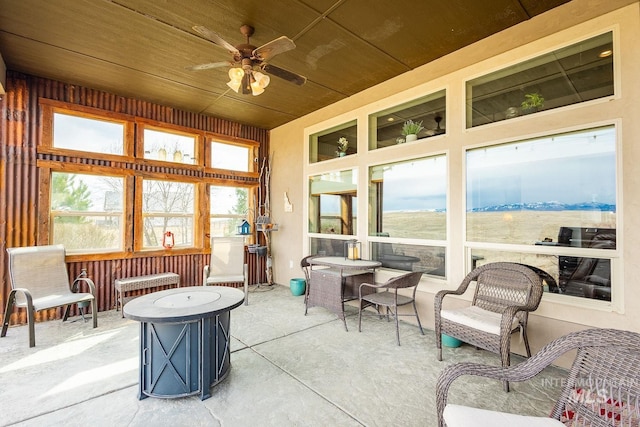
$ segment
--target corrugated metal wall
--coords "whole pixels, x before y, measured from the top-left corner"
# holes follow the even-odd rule
[[[100,91],[12,72],[7,72],[7,91],[0,103],[0,275],[1,282],[0,297],[0,310],[4,313],[10,286],[7,270],[6,247],[34,246],[38,240],[37,231],[39,182],[36,149],[41,137],[41,114],[37,100],[44,98],[131,115],[204,131],[257,141],[260,145],[260,164],[269,152],[269,134],[266,130],[200,114],[176,110],[172,108],[143,101],[121,97]],[[84,267],[97,285],[99,312],[114,308],[113,283],[117,278],[171,271],[180,274],[182,285],[200,285],[203,267],[208,261],[208,254],[204,254],[133,258],[69,263],[69,274],[73,279]],[[265,282],[264,258],[246,253],[249,269],[250,283]],[[39,321],[61,317],[62,309],[38,312],[35,318]],[[26,323],[25,309],[11,315],[11,323]],[[41,156],[45,160],[64,161],[53,156]]]

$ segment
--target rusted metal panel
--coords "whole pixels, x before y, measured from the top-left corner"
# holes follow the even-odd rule
[[[6,248],[11,247],[29,246],[48,241],[48,236],[38,236],[39,206],[40,181],[36,150],[42,134],[41,112],[38,100],[43,98],[101,109],[107,112],[116,112],[237,138],[250,139],[260,143],[259,152],[260,159],[269,155],[269,134],[266,130],[192,112],[178,111],[173,108],[77,86],[9,71],[7,75],[7,93],[0,102],[0,226],[0,308],[3,316],[10,287],[8,273],[6,269]],[[97,260],[74,262],[68,264],[70,279],[74,278],[85,268],[97,287],[99,312],[115,308],[113,285],[117,278],[171,271],[181,275],[181,286],[195,286],[201,284],[203,267],[207,261],[208,254],[196,254]],[[111,167],[123,164],[111,160],[77,159],[59,155],[46,155],[39,160],[47,162],[74,162],[92,166]],[[249,283],[261,283],[264,279],[264,257],[246,254],[249,267]],[[214,175],[192,170],[180,170],[171,166],[158,168],[157,172],[187,176],[196,178],[209,177],[233,180],[233,176]],[[36,322],[62,318],[63,310],[59,308],[36,313]],[[13,310],[10,324],[26,324],[26,310]],[[145,170],[143,165],[134,164],[131,169],[141,172]],[[72,315],[79,314],[75,306],[71,310]]]

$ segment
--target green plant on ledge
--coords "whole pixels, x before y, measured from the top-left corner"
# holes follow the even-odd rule
[[[521,107],[523,111],[528,112],[533,112],[538,111],[538,109],[544,106],[544,100],[545,100],[543,96],[537,93],[530,93],[525,95],[525,100],[521,103]]]
[[[407,120],[403,125],[401,133],[405,136],[410,135],[416,135],[425,128],[422,125],[423,121],[417,122],[412,121],[414,120]]]
[[[349,144],[348,140],[344,137],[340,137],[337,144],[337,149],[336,154],[341,157],[345,155],[348,149]]]

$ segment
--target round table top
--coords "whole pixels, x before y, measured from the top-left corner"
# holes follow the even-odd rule
[[[308,262],[313,265],[319,265],[342,268],[365,269],[375,268],[380,267],[382,263],[379,261],[358,259],[358,260],[347,259],[343,257],[333,256],[328,256],[326,257],[315,257],[311,258]]]
[[[152,293],[138,297],[128,302],[123,308],[123,312],[126,317],[136,321],[160,323],[182,322],[195,320],[214,316],[222,312],[228,311],[241,305],[244,300],[244,293],[239,289],[221,286],[195,286],[191,287],[174,288]]]

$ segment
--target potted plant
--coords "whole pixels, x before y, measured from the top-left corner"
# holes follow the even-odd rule
[[[417,122],[412,121],[414,120],[407,120],[403,125],[401,133],[405,136],[405,142],[409,142],[417,140],[417,136],[420,131],[424,129],[422,125],[423,121]]]
[[[525,95],[525,100],[521,104],[522,111],[526,114],[536,112],[544,105],[544,97],[537,93],[530,93]]]
[[[347,139],[344,137],[340,137],[337,144],[337,150],[336,152],[337,156],[342,157],[346,155],[346,152],[348,148],[349,143]]]

